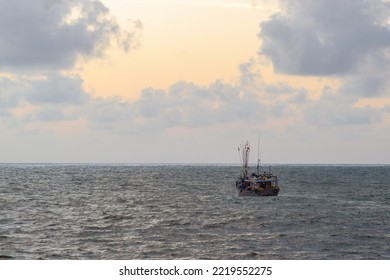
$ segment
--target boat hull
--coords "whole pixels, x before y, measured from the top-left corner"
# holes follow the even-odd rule
[[[240,196],[277,196],[279,192],[278,182],[276,176],[272,175],[264,176],[260,176],[256,175],[258,176],[241,178],[236,181],[236,187]]]
[[[278,196],[279,190],[279,188],[271,188],[262,190],[254,189],[255,190],[249,189],[242,189],[238,187],[237,188],[239,196]]]

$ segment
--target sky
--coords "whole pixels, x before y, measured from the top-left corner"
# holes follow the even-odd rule
[[[237,147],[248,139],[252,146],[250,162],[256,162],[259,134],[261,162],[273,164],[390,164],[390,0],[174,0],[0,0],[0,163],[239,163]]]

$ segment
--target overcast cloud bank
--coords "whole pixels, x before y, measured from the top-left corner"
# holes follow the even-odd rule
[[[342,85],[337,89],[325,86],[318,98],[312,98],[313,93],[303,85],[295,88],[286,82],[271,83],[264,80],[258,70],[255,58],[238,66],[239,76],[236,83],[228,83],[221,79],[204,86],[185,81],[178,81],[166,89],[146,88],[141,91],[139,99],[132,100],[117,96],[100,98],[85,89],[83,78],[76,73],[70,74],[80,59],[102,58],[112,42],[118,42],[125,52],[138,47],[137,32],[142,29],[142,22],[136,20],[133,31],[122,30],[102,2],[89,0],[54,1],[0,0],[0,126],[5,132],[3,143],[6,151],[13,140],[31,139],[30,151],[34,150],[33,143],[45,145],[52,141],[57,143],[57,151],[66,145],[81,145],[93,160],[95,152],[103,153],[100,145],[111,142],[111,146],[126,147],[129,139],[140,142],[140,148],[151,139],[166,144],[185,151],[191,141],[203,144],[206,131],[214,140],[214,144],[223,141],[232,145],[242,140],[242,133],[253,136],[261,126],[279,149],[281,158],[294,151],[309,149],[316,151],[320,142],[327,142],[328,148],[340,145],[345,149],[353,139],[363,147],[366,141],[374,141],[379,154],[388,149],[382,144],[390,138],[383,128],[389,128],[390,106],[355,105],[364,98],[390,98],[390,53],[389,2],[354,0],[281,1],[283,10],[260,25],[261,56],[269,58],[276,71],[298,76],[335,77]],[[66,124],[67,143],[57,137],[66,133],[57,129]],[[296,158],[308,160],[297,152]],[[168,137],[166,131],[174,133]],[[374,133],[381,136],[373,138]]]

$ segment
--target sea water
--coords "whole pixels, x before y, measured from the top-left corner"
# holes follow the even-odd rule
[[[216,165],[102,165],[36,164],[0,164],[0,259],[390,259],[390,166],[332,165],[276,165],[271,169],[279,178],[280,192],[278,197],[239,197],[234,183],[241,171],[240,166]]]

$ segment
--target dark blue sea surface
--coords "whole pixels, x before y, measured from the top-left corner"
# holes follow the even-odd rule
[[[281,190],[278,197],[239,197],[235,187],[235,181],[241,171],[239,166],[210,165],[87,165],[33,164],[0,164],[0,259],[390,259],[390,166],[332,165],[275,165],[272,170],[279,176]]]

